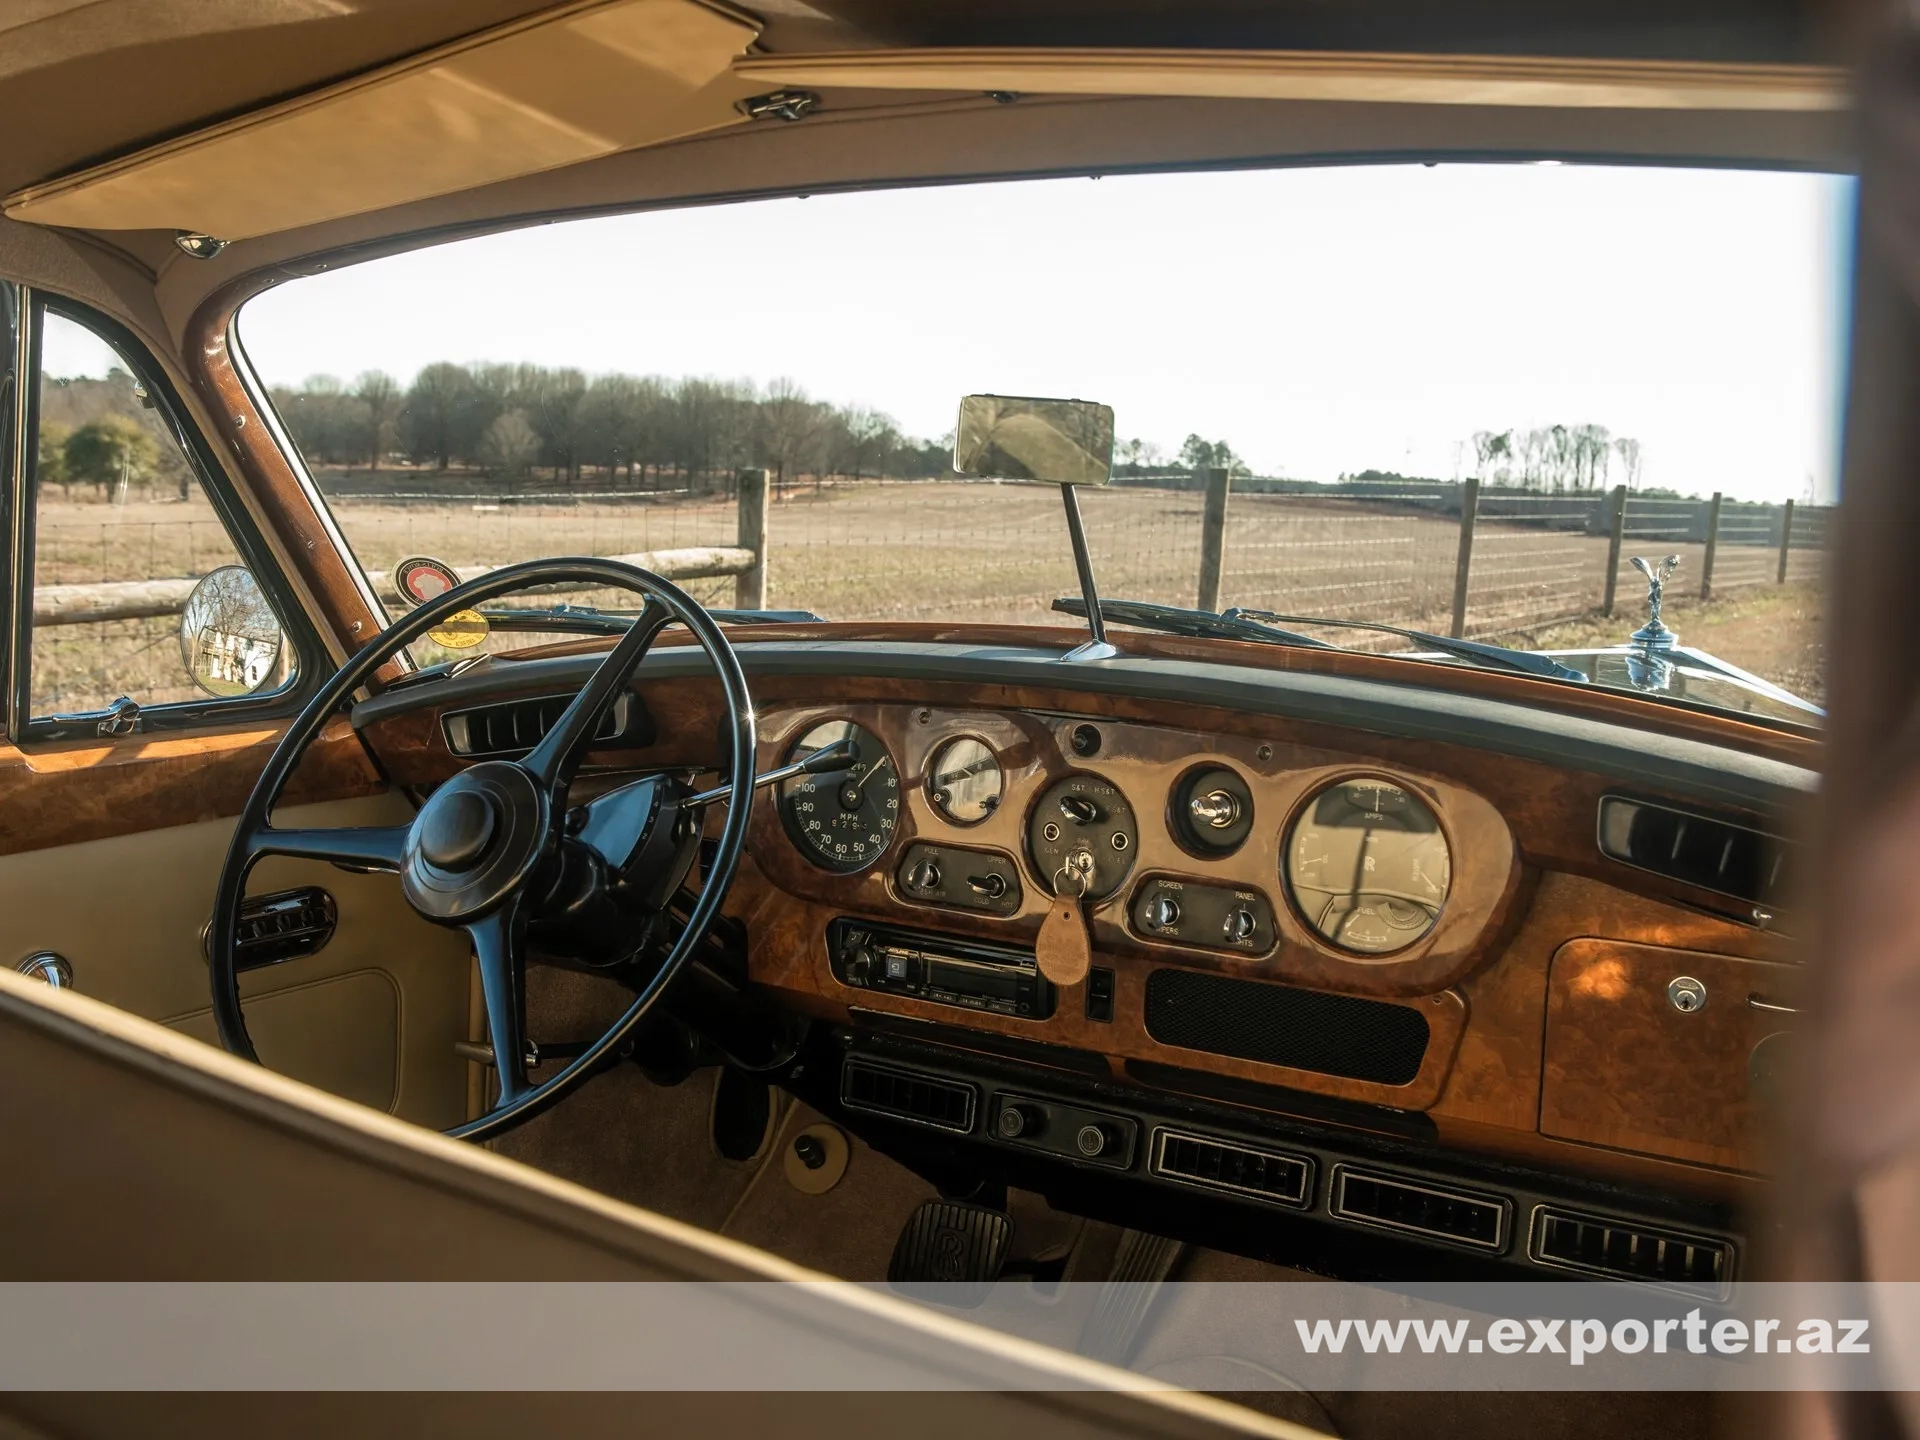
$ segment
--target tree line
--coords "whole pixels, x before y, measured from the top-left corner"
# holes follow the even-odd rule
[[[812,398],[793,380],[777,379],[763,388],[744,380],[602,374],[527,364],[439,364],[427,365],[408,387],[381,371],[367,371],[349,384],[325,375],[272,391],[279,413],[311,464],[377,469],[397,458],[445,472],[459,466],[513,482],[539,475],[563,486],[622,482],[634,488],[699,488],[742,466],[765,466],[782,485],[806,478],[923,478],[950,473],[950,439],[931,442],[904,435],[894,418],[868,407],[837,405]]]
[[[1554,493],[1593,491],[1607,487],[1614,461],[1620,462],[1628,489],[1639,489],[1643,452],[1640,440],[1625,436],[1614,437],[1606,426],[1587,423],[1570,425],[1558,424],[1526,430],[1478,431],[1471,438],[1476,475],[1484,484],[1511,485]]]

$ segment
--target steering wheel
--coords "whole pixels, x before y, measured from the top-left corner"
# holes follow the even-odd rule
[[[490,1111],[445,1133],[473,1140],[487,1139],[546,1110],[592,1076],[631,1034],[699,946],[719,911],[744,847],[754,785],[755,715],[738,657],[716,622],[681,588],[651,572],[610,560],[569,558],[514,564],[463,584],[408,613],[363,647],[317,693],[280,740],[242,810],[220,875],[208,938],[212,1003],[223,1047],[257,1063],[239,997],[236,927],[249,871],[263,856],[278,855],[329,861],[353,869],[396,873],[411,907],[427,921],[467,931],[478,967],[500,1093]],[[544,584],[633,590],[646,598],[642,612],[534,749],[522,759],[479,761],[436,789],[408,826],[276,830],[269,813],[311,742],[384,660],[451,617],[511,591]],[[726,705],[727,770],[732,802],[691,914],[665,957],[612,1026],[546,1083],[529,1084],[524,981],[530,924],[564,942],[635,952],[635,936],[652,936],[699,849],[701,808],[678,781],[652,776],[601,795],[585,806],[569,806],[568,790],[592,736],[661,630],[674,620],[686,626],[718,671]]]

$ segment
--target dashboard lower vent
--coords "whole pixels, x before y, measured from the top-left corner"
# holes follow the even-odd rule
[[[1606,796],[1600,803],[1599,846],[1607,857],[1704,889],[1769,906],[1778,904],[1786,892],[1793,846],[1773,835],[1725,820],[1616,796]]]
[[[493,704],[446,715],[442,720],[449,749],[456,755],[479,757],[517,756],[530,752],[549,731],[575,697],[569,694]],[[631,694],[622,694],[596,728],[593,738],[599,742],[643,739],[634,734],[634,722],[639,711]]]
[[[1498,1253],[1506,1248],[1511,1203],[1504,1198],[1453,1190],[1402,1177],[1355,1170],[1340,1166],[1335,1168],[1329,1203],[1329,1214],[1357,1223],[1417,1234]]]
[[[1528,1256],[1536,1263],[1620,1280],[1652,1284],[1717,1298],[1726,1295],[1732,1279],[1735,1246],[1727,1240],[1663,1230],[1638,1223],[1543,1207],[1535,1211]]]
[[[964,1134],[972,1132],[978,1093],[972,1085],[849,1059],[842,1072],[841,1100],[847,1107]]]
[[[1203,1135],[1160,1128],[1155,1131],[1150,1167],[1154,1175],[1192,1185],[1246,1195],[1287,1206],[1304,1207],[1310,1198],[1314,1162],[1308,1157],[1261,1150]]]
[[[1148,979],[1145,1001],[1146,1025],[1151,1038],[1166,1045],[1391,1086],[1407,1085],[1419,1075],[1431,1035],[1426,1017],[1412,1006],[1174,969],[1156,969]]]

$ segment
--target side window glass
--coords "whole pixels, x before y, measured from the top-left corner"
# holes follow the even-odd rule
[[[187,701],[269,694],[292,682],[294,656],[270,604],[252,579],[197,473],[126,356],[108,339],[70,317],[47,310],[40,316],[37,433],[31,464],[34,514],[33,609],[30,648],[30,714],[36,718],[105,710],[125,696],[142,709]]]

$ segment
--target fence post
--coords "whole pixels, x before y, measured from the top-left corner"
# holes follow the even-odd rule
[[[734,608],[746,610],[765,609],[767,596],[768,488],[768,471],[764,468],[744,468],[739,471],[737,489],[737,543],[740,548],[750,550],[755,558],[751,568],[735,576]]]
[[[1473,545],[1481,480],[1473,477],[1464,480],[1461,499],[1461,513],[1450,636],[1457,638],[1464,637]]]
[[[1627,487],[1623,484],[1614,487],[1609,499],[1609,520],[1608,524],[1609,544],[1605,577],[1603,614],[1608,618],[1613,618],[1615,609],[1618,574],[1624,540],[1627,500]]]
[[[1701,601],[1710,600],[1712,596],[1712,578],[1715,565],[1723,501],[1723,494],[1715,491],[1709,503],[1701,581],[1699,594]]]
[[[1789,498],[1785,503],[1782,523],[1776,583],[1784,585],[1787,580],[1795,501]]]
[[[1198,582],[1197,608],[1210,612],[1218,610],[1223,560],[1225,524],[1231,473],[1227,468],[1212,467],[1205,470],[1205,489]]]

